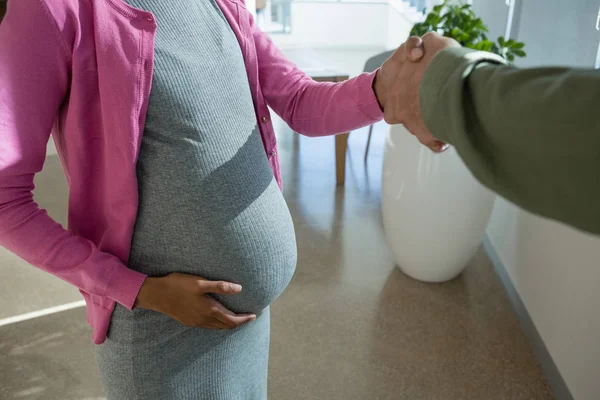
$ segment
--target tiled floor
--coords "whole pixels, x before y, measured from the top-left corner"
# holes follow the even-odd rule
[[[296,274],[290,286],[272,308],[272,337],[269,390],[272,400],[431,400],[435,399],[548,400],[553,398],[486,255],[479,252],[459,279],[440,285],[427,285],[409,279],[396,269],[382,234],[380,216],[380,175],[385,125],[378,125],[374,133],[373,149],[365,166],[362,159],[366,138],[366,129],[351,134],[346,187],[336,189],[334,173],[334,143],[332,138],[310,139],[295,136],[278,121],[285,195],[295,221],[299,248],[299,261]],[[96,374],[90,335],[82,307],[0,327],[0,399],[81,400],[104,399]],[[38,271],[0,249],[0,318],[79,300],[77,291],[56,279]],[[37,198],[58,220],[65,222],[65,186],[56,157],[51,157],[38,180]],[[349,70],[359,70],[359,56]]]

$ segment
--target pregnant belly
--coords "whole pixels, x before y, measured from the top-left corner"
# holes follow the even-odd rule
[[[237,313],[259,313],[272,303],[282,293],[289,283],[294,273],[297,260],[297,249],[292,220],[284,203],[285,209],[273,204],[268,214],[252,208],[246,210],[230,223],[212,234],[212,236],[220,251],[205,267],[201,267],[199,272],[208,279],[229,281],[240,284],[243,288],[240,294],[232,296],[213,295],[214,297],[231,310]]]
[[[219,301],[235,313],[259,313],[272,303],[284,290],[294,274],[297,258],[297,249],[293,224],[289,210],[274,179],[263,192],[245,201],[235,196],[192,203],[193,207],[176,207],[158,221],[156,215],[145,215],[141,207],[133,242],[130,264],[133,268],[152,276],[163,276],[172,272],[181,272],[199,276],[209,280],[221,280],[241,284],[243,289],[240,294],[232,296],[212,295]]]
[[[264,232],[234,228],[230,237],[221,242],[228,245],[223,247],[221,260],[210,268],[199,272],[212,280],[221,280],[241,284],[243,289],[241,293],[234,296],[212,295],[219,301],[232,311],[238,313],[259,313],[279,297],[289,283],[295,270],[296,262],[296,246],[295,239],[287,232],[278,231]]]

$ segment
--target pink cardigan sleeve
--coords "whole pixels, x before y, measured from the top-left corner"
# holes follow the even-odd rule
[[[268,36],[256,24],[252,15],[247,13],[253,33],[253,37],[258,59],[260,84],[267,103],[295,132],[309,136],[323,136],[351,131],[379,121],[384,117],[372,88],[375,73],[363,74],[342,83],[315,82],[285,57]]]
[[[131,309],[134,303],[145,276],[128,268],[116,257],[101,251],[91,242],[81,237],[75,236],[50,218],[45,211],[40,209],[33,199],[34,175],[42,169],[46,154],[46,147],[53,124],[68,89],[70,77],[70,52],[43,2],[35,0],[19,0],[9,2],[8,12],[0,27],[0,245],[13,252],[35,266],[47,271],[89,293],[110,298]]]

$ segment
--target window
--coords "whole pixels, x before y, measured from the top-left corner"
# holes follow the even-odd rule
[[[263,31],[270,33],[291,33],[291,16],[292,0],[256,0],[256,8],[257,22]]]

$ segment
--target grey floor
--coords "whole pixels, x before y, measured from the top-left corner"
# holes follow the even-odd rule
[[[411,280],[398,271],[384,242],[380,218],[380,177],[385,124],[376,125],[372,151],[366,165],[362,160],[366,139],[366,129],[351,133],[346,187],[336,189],[334,173],[334,143],[332,138],[310,139],[295,136],[281,122],[277,121],[286,197],[296,224],[299,252],[298,270],[290,286],[272,308],[272,336],[269,389],[272,400],[320,399],[358,400],[385,399],[394,400],[473,399],[548,400],[553,398],[487,256],[482,251],[476,255],[460,278],[446,284],[428,285]],[[81,400],[104,399],[96,373],[90,334],[82,307],[0,327],[0,399]],[[0,319],[80,300],[78,292],[66,284],[27,265],[0,248]],[[66,188],[58,159],[53,155],[37,179],[36,199],[59,221],[64,222],[66,211]],[[372,52],[328,52],[328,56],[354,73]]]

